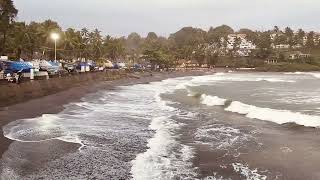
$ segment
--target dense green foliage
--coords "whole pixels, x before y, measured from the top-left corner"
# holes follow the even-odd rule
[[[1,40],[0,49],[0,53],[3,53],[6,47],[7,35],[9,29],[10,29],[15,17],[17,16],[18,11],[15,7],[12,0],[0,0],[0,32],[2,36]]]
[[[38,58],[49,59],[54,57],[54,45],[53,41],[50,37],[51,33],[57,33],[61,36],[58,42],[58,59],[79,59],[81,58],[99,60],[104,59],[138,62],[142,60],[147,60],[155,64],[169,65],[173,65],[180,60],[193,60],[197,61],[199,65],[206,64],[210,66],[228,65],[229,66],[246,66],[251,67],[262,63],[257,63],[257,59],[263,62],[270,59],[274,59],[278,62],[288,62],[287,54],[297,45],[303,45],[297,50],[307,53],[311,53],[320,49],[320,44],[313,40],[320,37],[314,32],[306,32],[301,29],[296,33],[290,28],[286,27],[283,32],[279,27],[275,26],[273,30],[261,32],[244,28],[237,31],[226,25],[216,27],[212,27],[207,31],[197,28],[189,27],[185,27],[169,36],[168,38],[159,36],[153,32],[148,33],[147,37],[142,37],[137,33],[134,32],[126,37],[117,38],[102,34],[98,29],[90,30],[86,28],[79,30],[69,28],[64,30],[58,23],[51,20],[47,20],[43,22],[33,22],[27,23],[14,21],[18,11],[15,7],[12,0],[0,0],[0,51],[1,55],[7,55],[12,59],[33,59]],[[257,45],[257,49],[251,52],[249,57],[247,57],[243,60],[236,61],[236,53],[239,49],[240,39],[236,38],[234,49],[225,52],[227,41],[222,40],[227,38],[227,36],[233,33],[247,34],[247,40],[252,42]],[[275,50],[271,45],[286,44],[290,45],[290,49],[285,51],[281,50]],[[313,66],[319,66],[318,57],[313,57],[312,61],[301,61],[295,63],[307,63]],[[274,40],[270,37],[275,34]]]

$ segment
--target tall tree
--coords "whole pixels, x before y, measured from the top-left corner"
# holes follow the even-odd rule
[[[115,61],[124,56],[125,50],[125,48],[122,40],[121,39],[113,38],[109,36],[108,36],[104,38],[104,43],[103,43],[106,54],[106,56],[114,61]]]
[[[246,34],[246,38],[249,42],[250,41],[254,43],[257,43],[259,36],[258,38],[258,33],[246,28],[243,28],[239,30],[238,33],[242,34]]]
[[[276,45],[282,44],[286,44],[288,41],[287,37],[284,35],[279,35],[275,37],[274,42]]]
[[[7,36],[7,32],[14,20],[18,13],[18,11],[15,7],[12,0],[0,0],[0,30],[2,35],[1,40],[0,54],[1,54],[5,53]]]
[[[280,32],[280,28],[278,26],[274,26],[273,32],[274,30],[275,33],[279,33]]]
[[[12,24],[12,28],[11,29],[8,33],[7,50],[7,52],[12,52],[10,53],[15,54],[15,58],[17,59],[21,58],[21,56],[25,51],[26,53],[29,39],[29,34],[27,29],[27,25],[23,22],[16,22]]]
[[[205,43],[206,31],[203,31],[202,29],[190,27],[185,27],[175,33],[170,35],[169,40],[173,40],[178,50],[177,52],[181,53],[179,56],[187,58],[189,58],[192,56],[192,52],[200,45],[204,43]]]
[[[63,48],[65,52],[65,56],[66,56],[70,59],[78,58],[79,56],[78,52],[79,52],[81,45],[81,35],[80,31],[76,31],[75,29],[69,28],[64,32],[64,43]]]
[[[304,31],[301,29],[299,29],[297,35],[298,43],[301,45],[305,45],[304,42],[304,38],[306,35],[305,31]]]
[[[103,39],[101,33],[102,32],[97,29],[95,29],[95,30],[89,33],[89,43],[90,57],[96,59],[98,59],[102,57],[103,51]]]
[[[134,32],[130,34],[129,34],[126,41],[126,48],[128,51],[129,52],[131,50],[137,51],[140,46],[141,46],[142,40],[141,36],[138,33]]]
[[[177,46],[181,47],[186,45],[197,46],[200,44],[204,43],[206,32],[201,29],[197,28],[189,27],[185,27],[183,28],[177,32],[169,36],[171,37],[168,38],[171,38],[176,42]]]
[[[314,31],[312,31],[307,34],[307,38],[306,45],[305,44],[306,48],[308,48],[310,50],[314,48],[315,46],[315,42],[314,41],[315,35]]]
[[[287,40],[287,44],[288,44],[292,47],[294,45],[295,45],[294,37],[294,33],[292,29],[290,27],[286,27],[285,29],[285,33],[284,33],[287,39],[286,42]]]
[[[149,32],[146,38],[147,39],[157,39],[158,37],[156,33],[154,32]]]
[[[211,27],[208,32],[207,34],[207,38],[206,38],[208,43],[219,43],[221,42],[221,38],[227,39],[227,36],[230,34],[234,33],[234,31],[230,26],[224,25],[220,25],[222,26],[214,27],[216,28]]]
[[[268,32],[264,32],[260,34],[259,39],[257,44],[258,48],[257,53],[256,51],[256,56],[260,58],[265,59],[271,56],[272,52],[271,46],[272,42],[270,36],[270,32],[266,31]]]
[[[80,32],[81,39],[80,50],[80,58],[88,58],[89,56],[88,46],[89,42],[89,30],[86,28],[82,28]]]
[[[200,67],[205,63],[206,57],[205,45],[203,44],[199,45],[193,52],[194,58],[198,63]]]

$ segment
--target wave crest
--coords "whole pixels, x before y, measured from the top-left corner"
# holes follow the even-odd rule
[[[222,98],[220,98],[217,96],[209,96],[211,95],[202,94],[201,97],[201,103],[208,106],[224,106],[227,100]]]
[[[298,112],[294,112],[287,110],[280,110],[268,108],[264,108],[258,107],[251,105],[245,104],[237,101],[233,101],[227,108],[224,109],[227,111],[234,112],[240,114],[246,115],[246,117],[253,119],[257,119],[267,121],[271,121],[276,123],[279,124],[294,123],[308,127],[320,127],[320,118],[319,116],[315,116],[303,114]]]
[[[268,108],[258,107],[253,105],[249,105],[238,101],[229,101],[226,99],[221,98],[217,96],[213,96],[202,94],[201,97],[201,104],[209,106],[226,106],[225,111],[237,113],[245,116],[251,119],[257,119],[265,121],[270,121],[279,124],[293,123],[304,126],[309,127],[320,127],[320,117],[318,116],[303,114],[299,112],[293,112],[289,110],[281,110]]]

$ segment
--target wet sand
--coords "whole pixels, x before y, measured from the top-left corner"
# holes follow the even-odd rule
[[[104,89],[106,90],[115,88],[117,86],[127,85],[141,83],[148,83],[154,81],[158,81],[170,78],[185,76],[191,76],[202,75],[206,73],[211,73],[213,72],[195,71],[179,71],[175,72],[171,72],[153,73],[151,77],[150,73],[141,73],[132,75],[127,78],[111,81],[103,81],[94,83],[84,84],[80,86],[76,87],[54,94],[46,96],[41,98],[35,99],[22,103],[2,108],[1,107],[0,114],[0,124],[1,128],[0,133],[1,133],[0,138],[0,151],[1,157],[12,141],[4,137],[2,127],[11,122],[19,119],[32,118],[39,116],[43,114],[52,114],[57,113],[63,110],[63,105],[67,104],[71,102],[77,102],[81,100],[81,98],[87,94],[96,92]]]

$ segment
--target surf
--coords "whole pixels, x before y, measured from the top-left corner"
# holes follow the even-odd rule
[[[293,123],[307,127],[320,127],[320,117],[318,116],[305,114],[298,112],[294,112],[289,110],[271,109],[273,108],[259,107],[254,105],[246,104],[242,102],[229,100],[216,96],[212,96],[203,94],[200,99],[200,103],[208,106],[225,106],[224,111],[231,112],[246,116],[251,119],[256,119],[260,120],[273,122],[279,124]],[[230,102],[230,104],[227,103]]]

